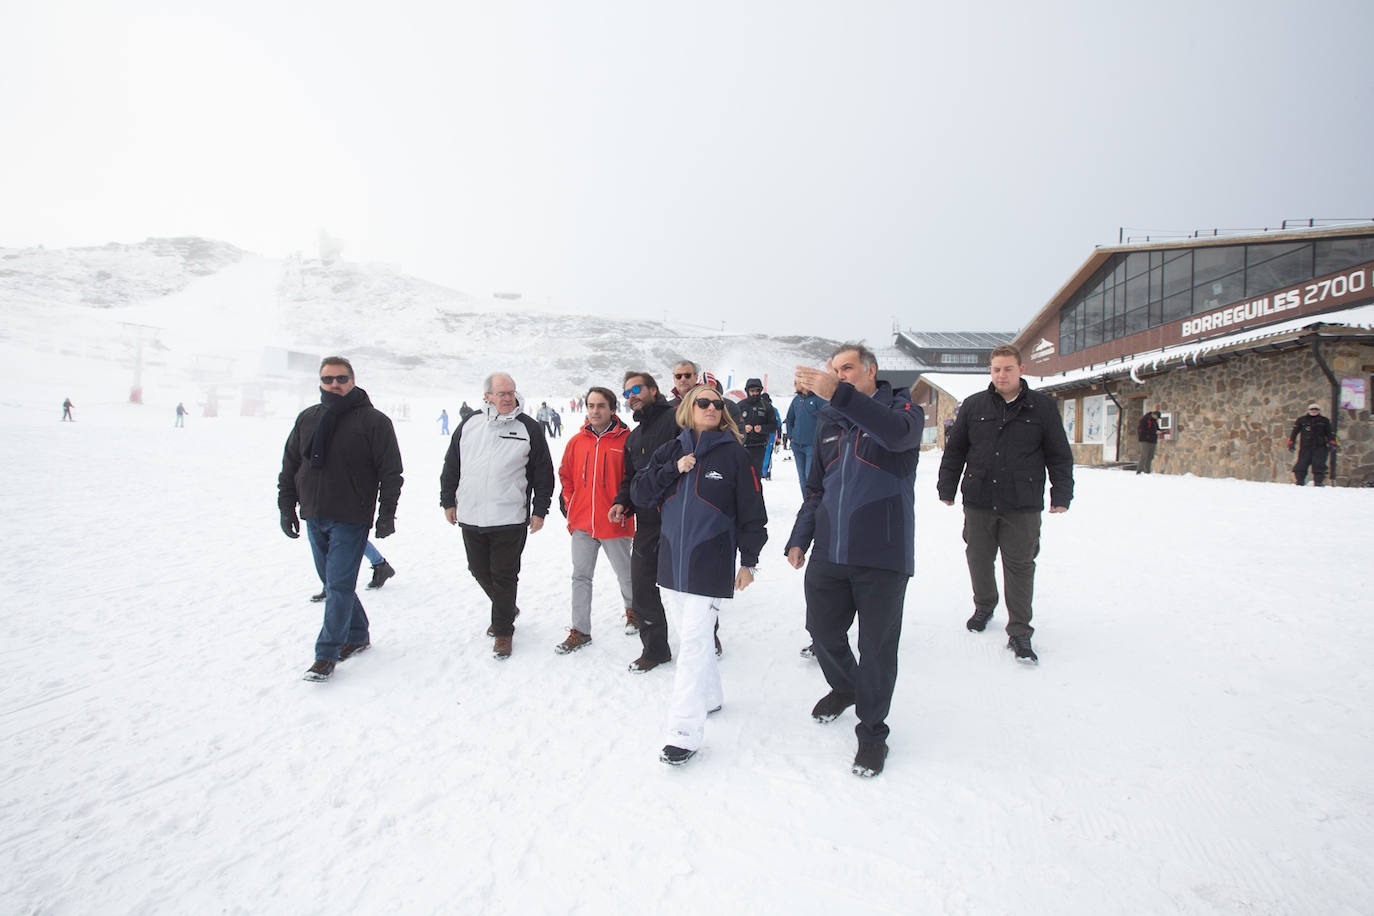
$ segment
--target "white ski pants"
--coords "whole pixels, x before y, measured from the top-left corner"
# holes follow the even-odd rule
[[[679,615],[679,646],[675,661],[675,680],[666,731],[665,744],[697,751],[703,743],[704,727],[708,712],[722,705],[723,695],[714,643],[714,629],[720,608],[730,600],[661,589],[662,593]]]

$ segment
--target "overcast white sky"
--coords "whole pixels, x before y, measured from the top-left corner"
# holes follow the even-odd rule
[[[888,343],[893,322],[914,329],[1014,330],[1025,324],[1098,244],[1115,244],[1119,226],[1153,230],[1274,226],[1285,217],[1374,217],[1374,5],[1365,0],[986,3],[809,2],[802,0],[671,3],[631,0],[349,3],[8,0],[0,8],[0,246],[91,245],[166,235],[207,235],[271,256],[314,250],[320,227],[345,241],[345,258],[395,263],[409,273],[478,295],[512,290],[551,310],[660,318],[669,312],[733,331],[767,328]]]

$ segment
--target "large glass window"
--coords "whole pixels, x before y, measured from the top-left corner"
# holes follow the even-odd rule
[[[1126,312],[1126,324],[1125,333],[1128,335],[1140,332],[1146,330],[1149,325],[1149,310],[1144,308]]]
[[[1194,253],[1194,285],[1200,287],[1208,282],[1232,273],[1242,271],[1245,265],[1245,246],[1233,246],[1231,247],[1205,248],[1196,249]]]
[[[1193,284],[1192,273],[1192,250],[1186,250],[1182,252],[1171,252],[1166,259],[1164,266],[1164,296],[1168,296],[1191,289]]]
[[[1084,349],[1099,345],[1103,342],[1103,326],[1100,322],[1088,325],[1086,329],[1086,336],[1084,342]]]
[[[1126,307],[1128,311],[1147,306],[1149,300],[1148,296],[1149,290],[1149,278],[1148,273],[1142,273],[1128,279],[1126,287]]]
[[[1322,240],[1315,242],[1315,276],[1321,276],[1374,260],[1374,237]]]
[[[1256,296],[1302,282],[1312,277],[1313,249],[1310,243],[1247,245],[1247,264],[1245,288],[1246,297]]]
[[[1201,312],[1230,305],[1374,260],[1374,236],[1314,241],[1281,241],[1122,253],[1111,256],[1061,312],[1060,353],[1069,353],[1133,334]]]
[[[1153,324],[1159,324],[1181,319],[1191,314],[1192,306],[1192,290],[1190,288],[1166,298],[1163,303],[1160,319]]]
[[[1126,276],[1128,280],[1146,272],[1149,268],[1149,252],[1138,252],[1127,255],[1126,264]]]
[[[1101,321],[1103,316],[1103,301],[1101,295],[1094,295],[1084,299],[1085,319],[1089,324],[1095,324]]]
[[[1207,282],[1195,284],[1193,300],[1193,313],[1199,313],[1224,306],[1244,298],[1243,271],[1234,273]]]

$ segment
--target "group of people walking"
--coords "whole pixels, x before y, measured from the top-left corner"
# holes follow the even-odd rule
[[[558,505],[571,537],[572,575],[570,635],[553,650],[566,655],[592,643],[591,583],[599,555],[610,560],[625,609],[624,628],[640,636],[640,653],[629,669],[642,674],[674,661],[674,684],[660,760],[680,766],[703,747],[707,717],[723,707],[718,619],[736,595],[754,584],[770,521],[750,435],[768,430],[768,418],[752,405],[731,405],[709,373],[686,361],[675,367],[670,399],[647,370],[626,371],[620,392],[593,385],[583,398],[586,421],[567,443],[557,471]],[[858,744],[851,771],[871,777],[884,769],[906,587],[914,573],[915,477],[925,420],[906,392],[879,379],[877,359],[863,344],[843,344],[823,368],[796,367],[793,383],[798,395],[787,418],[805,496],[781,551],[794,569],[805,569],[806,626],[829,690],[811,709],[817,723],[831,722],[854,706]],[[373,407],[346,358],[329,356],[321,364],[321,402],[300,413],[287,440],[277,489],[282,528],[288,537],[299,537],[298,504],[324,590],[324,618],[307,680],[328,680],[338,664],[371,646],[367,615],[355,590],[370,528],[378,539],[392,534],[403,479],[400,452],[390,419]],[[1022,382],[1019,352],[1007,346],[994,350],[988,391],[968,400],[953,428],[940,470],[939,498],[949,504],[961,480],[975,611],[967,629],[981,632],[999,601],[991,566],[1000,551],[1007,585],[1009,647],[1021,661],[1032,663],[1030,599],[1046,471],[1051,481],[1051,512],[1065,511],[1072,496],[1072,459],[1056,406]],[[513,652],[521,558],[528,536],[541,530],[554,503],[554,467],[543,424],[527,414],[513,377],[497,371],[484,379],[483,408],[460,420],[450,439],[440,478],[440,504],[448,522],[461,530],[470,573],[488,597],[493,655],[504,660]],[[670,649],[665,601],[678,613],[677,657]],[[635,421],[632,429],[618,417],[622,399]],[[857,656],[848,638],[858,618]]]

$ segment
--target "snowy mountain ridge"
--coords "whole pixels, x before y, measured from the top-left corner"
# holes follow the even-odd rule
[[[738,388],[748,376],[767,377],[773,391],[787,393],[793,365],[821,363],[836,343],[819,337],[712,334],[684,324],[547,313],[504,298],[475,296],[405,274],[395,266],[291,257],[266,259],[225,242],[196,238],[174,238],[88,248],[0,250],[0,292],[11,342],[19,348],[131,362],[141,341],[151,386],[183,384],[213,363],[219,383],[245,383],[261,378],[264,348],[315,354],[340,353],[359,360],[359,372],[390,387],[429,392],[461,380],[464,390],[495,368],[513,372],[527,392],[576,392],[596,383],[616,386],[625,369],[644,369],[666,380],[668,367],[681,358],[693,359]]]

